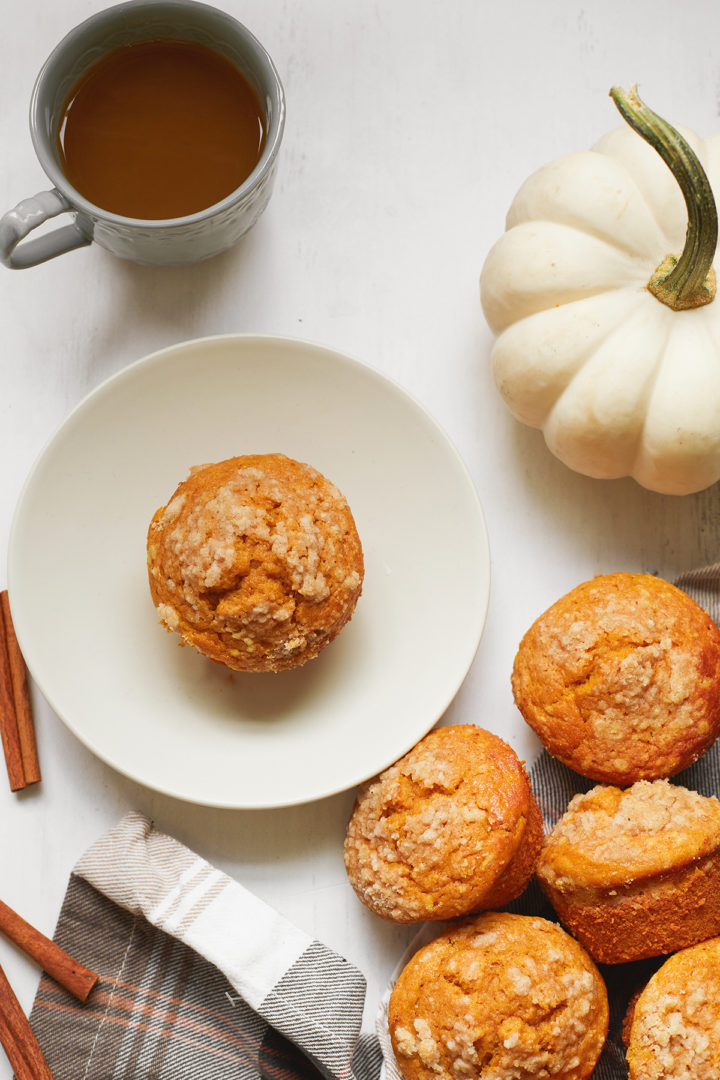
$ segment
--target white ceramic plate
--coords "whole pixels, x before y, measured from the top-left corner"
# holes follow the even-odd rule
[[[461,684],[477,649],[485,619],[489,588],[489,554],[484,520],[474,485],[456,451],[431,417],[399,387],[369,367],[326,348],[281,337],[225,336],[192,341],[149,355],[101,385],[74,410],[38,458],[19,500],[10,539],[8,578],[15,627],[31,674],[54,710],[89,749],[124,775],[161,792],[201,804],[239,808],[296,804],[340,792],[371,776],[408,750],[441,716]],[[147,586],[145,544],[149,520],[193,465],[251,452],[281,452],[314,465],[341,489],[350,503],[364,548],[366,571],[363,593],[351,622],[317,659],[296,670],[277,674],[232,674],[185,647],[160,627]]]

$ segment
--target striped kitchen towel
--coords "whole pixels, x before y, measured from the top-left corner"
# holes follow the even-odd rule
[[[270,907],[137,813],[130,813],[80,859],[71,877],[54,938],[70,953],[99,972],[100,980],[83,1007],[48,978],[42,977],[30,1019],[56,1080],[318,1080],[372,1080],[379,1070],[380,1052],[375,1039],[360,1036],[366,980],[353,965],[288,922]]]

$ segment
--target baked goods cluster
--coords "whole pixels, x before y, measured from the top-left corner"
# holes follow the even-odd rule
[[[624,1026],[630,1080],[717,1080],[720,1070],[720,801],[669,780],[708,750],[720,733],[720,632],[706,613],[683,591],[649,574],[610,574],[579,585],[540,616],[521,640],[511,676],[516,704],[549,753],[580,776],[599,783],[573,798],[558,821],[545,823],[521,761],[500,737],[473,725],[441,726],[359,791],[346,833],[345,860],[348,877],[360,900],[376,915],[398,923],[454,919],[404,966],[390,997],[388,1025],[397,1066],[403,1080],[498,1080],[539,1077],[586,1080],[596,1067],[608,1030],[607,992],[598,965],[616,965],[654,958],[661,967],[630,1004]],[[560,921],[499,911],[525,890],[533,874]]]
[[[584,1080],[592,1073],[607,1035],[608,1011],[606,987],[589,953],[561,927],[545,919],[496,911],[524,892],[537,865],[542,845],[542,816],[523,765],[511,747],[495,734],[473,725],[455,725],[434,729],[400,760],[360,789],[346,832],[345,860],[348,877],[360,900],[377,916],[397,923],[459,919],[411,959],[399,977],[389,1003],[388,1024],[398,1068],[405,1080],[451,1080],[553,1076],[565,1080]]]
[[[194,468],[152,520],[146,542],[151,596],[164,625],[205,656],[234,670],[259,672],[293,668],[314,657],[333,640],[351,617],[362,589],[364,569],[362,547],[348,502],[336,487],[313,467],[276,453],[241,456]]]
[[[511,1080],[535,1077],[587,1080],[595,1069],[608,1033],[608,994],[597,964],[618,964],[672,954],[632,1002],[624,1024],[630,1080],[720,1076],[720,975],[720,802],[668,780],[708,750],[720,733],[720,632],[706,613],[684,592],[651,575],[618,573],[584,582],[552,605],[522,637],[513,665],[512,688],[517,707],[552,757],[597,785],[575,797],[548,833],[523,763],[504,739],[471,723],[436,728],[379,776],[361,786],[347,828],[344,851],[347,876],[360,901],[375,915],[397,924],[445,921],[445,927],[405,965],[389,998],[388,1025],[397,1066],[404,1080]],[[185,642],[218,663],[243,671],[277,671],[304,663],[331,642],[351,617],[363,585],[363,551],[349,506],[336,487],[313,468],[277,453],[234,458],[194,469],[151,520],[147,545],[150,591],[162,622]],[[500,910],[524,892],[534,874],[560,922]]]

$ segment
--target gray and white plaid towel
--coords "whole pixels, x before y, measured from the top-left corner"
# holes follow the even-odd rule
[[[382,1066],[387,1080],[399,1080],[386,1029],[387,994],[379,1009],[376,1035],[360,1033],[365,993],[365,978],[352,964],[300,931],[238,884],[137,814],[129,814],[82,857],[71,877],[55,936],[60,945],[101,976],[86,1005],[80,1005],[45,975],[41,980],[30,1018],[56,1080],[321,1080],[377,1080]],[[619,1029],[629,997],[660,961],[603,967],[611,1002],[610,1038],[592,1080],[624,1080],[626,1073]],[[563,814],[572,795],[594,786],[543,753],[529,773],[548,828]],[[685,575],[676,581],[720,623],[720,563]],[[720,742],[698,762],[675,779],[707,795],[720,793]],[[555,917],[534,882],[510,910]],[[439,925],[426,925],[412,944],[415,949],[440,931]]]
[[[363,975],[343,958],[298,929],[267,905],[137,813],[130,813],[80,859],[71,877],[54,938],[64,949],[99,973],[100,980],[83,1007],[47,977],[42,977],[30,1019],[56,1080],[292,1080],[323,1076],[339,1080],[369,1079],[379,1071],[380,1055],[376,1040],[359,1036],[366,987]]]

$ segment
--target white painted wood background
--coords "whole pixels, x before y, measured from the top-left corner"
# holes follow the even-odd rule
[[[486,514],[493,561],[490,613],[475,664],[445,719],[478,723],[502,734],[526,757],[537,750],[512,704],[508,678],[517,641],[534,617],[566,590],[597,572],[652,569],[667,577],[718,558],[720,503],[717,489],[681,499],[648,494],[630,481],[598,482],[573,474],[549,455],[539,434],[513,422],[493,387],[488,361],[491,342],[478,302],[478,275],[514,192],[527,175],[550,158],[588,146],[620,120],[607,94],[611,85],[638,82],[646,101],[668,119],[709,135],[720,123],[720,14],[712,0],[679,5],[669,0],[489,3],[484,0],[225,0],[222,6],[256,32],[276,61],[287,91],[288,117],[277,187],[266,217],[235,249],[204,265],[164,271],[122,263],[96,248],[80,250],[36,269],[0,273],[0,586],[14,505],[26,474],[46,440],[83,395],[128,363],[164,345],[217,332],[260,332],[299,336],[346,351],[385,371],[423,402],[451,435],[474,477]],[[387,926],[360,907],[345,880],[341,847],[353,792],[288,811],[229,812],[196,807],[161,797],[115,774],[83,750],[36,693],[36,716],[44,779],[40,788],[12,796],[0,779],[0,897],[51,934],[71,866],[83,849],[130,807],[141,810],[359,966],[368,978],[367,1020],[412,930]],[[0,210],[48,186],[32,150],[27,123],[29,96],[41,63],[66,30],[104,5],[95,1],[0,0]],[[29,1009],[39,974],[12,946],[0,940],[0,961]],[[0,1079],[11,1075],[0,1059]]]

